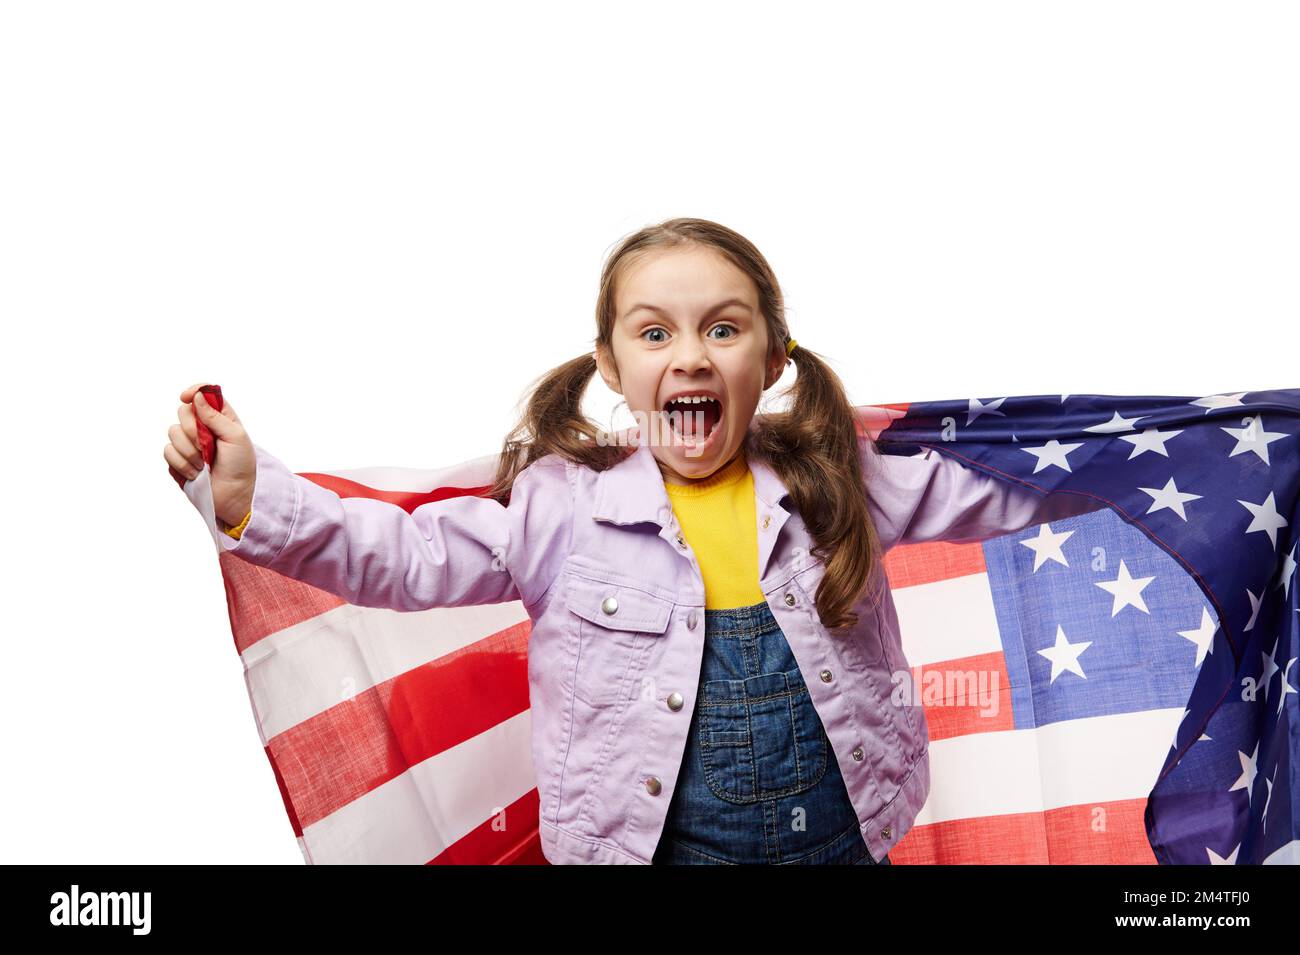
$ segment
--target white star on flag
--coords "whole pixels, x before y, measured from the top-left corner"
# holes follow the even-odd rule
[[[1201,495],[1180,492],[1177,488],[1173,477],[1170,477],[1164,487],[1159,489],[1143,487],[1138,488],[1153,498],[1152,506],[1145,512],[1149,514],[1162,509],[1169,509],[1175,512],[1186,522],[1187,518],[1183,505],[1187,502],[1201,499]]]
[[[1051,559],[1068,568],[1069,565],[1060,547],[1075,531],[1055,532],[1051,531],[1049,524],[1045,523],[1039,526],[1039,533],[1034,537],[1019,542],[1034,552],[1034,564],[1032,569],[1035,573],[1045,561]]]
[[[1270,492],[1266,499],[1260,504],[1254,504],[1250,502],[1238,499],[1238,502],[1248,509],[1252,513],[1253,518],[1245,533],[1261,531],[1266,532],[1275,549],[1277,544],[1276,531],[1282,527],[1287,526],[1289,522],[1279,514],[1276,508],[1274,493]]]
[[[1277,714],[1280,715],[1284,705],[1287,694],[1296,694],[1298,691],[1290,685],[1290,675],[1291,667],[1296,663],[1298,658],[1292,657],[1287,663],[1282,675],[1281,691],[1279,697]]]
[[[1267,699],[1272,676],[1280,670],[1276,663],[1276,657],[1279,647],[1276,640],[1272,655],[1266,654],[1261,651],[1262,663],[1264,672],[1261,676],[1260,681],[1262,685],[1264,698]]]
[[[1297,567],[1297,563],[1295,556],[1298,545],[1293,544],[1291,551],[1284,558],[1278,580],[1276,586],[1284,588],[1284,599],[1289,600],[1289,592],[1291,579]]]
[[[1228,456],[1232,457],[1248,451],[1254,452],[1265,464],[1269,464],[1268,444],[1288,436],[1285,432],[1270,432],[1263,430],[1262,416],[1256,415],[1247,419],[1243,427],[1239,429],[1225,427],[1221,429],[1236,438],[1238,442]]]
[[[972,398],[969,402],[968,415],[966,423],[968,426],[982,414],[991,414],[1005,417],[1005,413],[998,410],[1006,398],[1000,398],[986,404],[982,403],[979,399]]]
[[[1069,452],[1083,446],[1081,443],[1063,444],[1058,439],[1053,439],[1038,447],[1028,447],[1021,449],[1038,457],[1033,473],[1037,473],[1049,466],[1054,465],[1059,467],[1068,472],[1073,472],[1066,457]]]
[[[1221,408],[1242,405],[1241,399],[1248,393],[1243,392],[1231,395],[1213,395],[1194,400],[1189,404],[1205,408],[1207,415],[1210,410],[1215,410]]]
[[[1054,682],[1059,674],[1068,670],[1086,679],[1086,675],[1083,671],[1078,656],[1091,645],[1091,640],[1072,644],[1068,641],[1061,626],[1058,624],[1054,646],[1036,651],[1052,662],[1049,684]]]
[[[1259,746],[1257,742],[1253,753],[1249,756],[1238,750],[1238,754],[1242,770],[1242,774],[1228,790],[1233,791],[1239,789],[1246,789],[1249,803],[1253,784],[1257,771],[1256,766]]]
[[[1161,432],[1155,427],[1145,429],[1138,434],[1128,435],[1120,435],[1120,440],[1129,442],[1134,446],[1127,460],[1131,460],[1148,451],[1170,457],[1164,444],[1184,431],[1178,430]]]
[[[1261,827],[1262,831],[1266,831],[1266,823],[1269,803],[1271,799],[1271,794],[1273,787],[1273,780],[1276,776],[1277,767],[1275,765],[1273,777],[1265,777],[1266,787],[1266,798],[1265,803],[1261,811]]]
[[[1217,629],[1217,625],[1206,608],[1202,607],[1202,615],[1199,627],[1195,630],[1183,631],[1177,631],[1179,635],[1189,640],[1195,644],[1197,651],[1194,666],[1199,668],[1208,652],[1213,653],[1213,638]]]
[[[1235,865],[1238,852],[1240,848],[1239,843],[1226,858],[1217,854],[1213,849],[1206,848],[1210,864],[1215,865]]]
[[[1107,434],[1134,430],[1134,424],[1145,416],[1136,416],[1132,418],[1125,418],[1116,410],[1111,418],[1106,422],[1084,428],[1084,431]]]
[[[1112,594],[1113,598],[1112,617],[1116,616],[1123,607],[1132,605],[1145,613],[1150,613],[1141,595],[1142,590],[1153,581],[1156,577],[1132,578],[1122,558],[1116,580],[1095,582],[1095,585]]]
[[[1262,597],[1254,594],[1251,590],[1247,589],[1247,595],[1252,607],[1251,615],[1243,630],[1248,631],[1252,630],[1255,624],[1257,616],[1262,604]]]

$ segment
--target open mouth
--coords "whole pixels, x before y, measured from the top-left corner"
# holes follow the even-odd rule
[[[701,445],[709,439],[720,424],[723,410],[720,400],[710,395],[686,396],[668,401],[663,407],[662,412],[665,422],[682,442],[690,446]]]

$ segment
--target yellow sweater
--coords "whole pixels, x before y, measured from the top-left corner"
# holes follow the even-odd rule
[[[762,603],[766,599],[759,585],[755,494],[752,474],[743,450],[732,462],[706,479],[687,485],[665,484],[669,499],[685,537],[694,550],[701,568],[707,609],[725,609]]]
[[[219,518],[216,519],[219,527],[228,535],[236,539],[240,539],[243,531],[246,527],[251,517],[251,508],[239,524],[233,527],[227,525]]]
[[[664,484],[684,536],[694,550],[700,565],[705,588],[707,609],[725,609],[762,603],[765,599],[759,584],[757,571],[758,555],[753,479],[743,450],[731,463],[708,478],[688,485]],[[251,517],[251,509],[237,526],[231,528],[218,519],[221,530],[238,540]]]

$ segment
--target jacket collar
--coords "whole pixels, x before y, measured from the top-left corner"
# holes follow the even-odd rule
[[[673,523],[673,514],[660,468],[648,444],[639,444],[632,453],[612,467],[599,473],[595,489],[595,502],[592,514],[594,519],[620,524],[648,522],[667,527]],[[771,467],[755,455],[749,454],[746,459],[753,477],[755,494],[761,508],[783,512],[782,502],[790,496],[787,489]]]

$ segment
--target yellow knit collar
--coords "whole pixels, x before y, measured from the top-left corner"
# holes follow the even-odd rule
[[[685,485],[673,484],[665,482],[665,488],[670,497],[691,497],[703,495],[714,491],[722,487],[734,484],[745,478],[750,470],[743,448],[731,462],[708,477]]]

